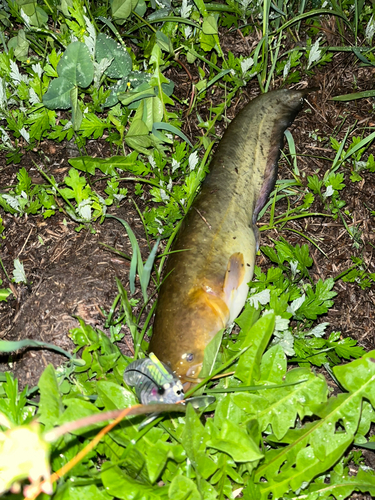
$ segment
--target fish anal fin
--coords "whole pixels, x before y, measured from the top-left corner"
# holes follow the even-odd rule
[[[224,293],[228,300],[232,297],[232,292],[236,290],[240,287],[243,282],[245,278],[246,270],[243,253],[237,252],[232,254],[228,262],[227,269],[225,275],[224,281],[223,288]]]

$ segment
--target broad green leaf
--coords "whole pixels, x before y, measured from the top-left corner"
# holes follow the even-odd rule
[[[245,340],[241,346],[243,348],[249,345],[251,346],[240,358],[234,375],[246,385],[253,385],[254,381],[259,379],[260,373],[260,364],[262,356],[268,344],[274,329],[275,321],[275,314],[266,314],[261,318],[247,331]]]
[[[346,390],[350,391],[362,393],[371,403],[375,408],[375,351],[370,351],[361,358],[345,365],[337,366],[333,368],[334,373],[340,383]]]
[[[254,324],[259,318],[260,311],[256,308],[247,303],[246,303],[243,311],[239,317],[235,320],[235,323],[243,330],[251,328]]]
[[[121,386],[116,383],[102,380],[97,382],[98,394],[101,400],[104,404],[107,411],[118,409],[123,409],[128,407],[134,405],[138,404],[138,400],[133,393]]]
[[[95,484],[85,485],[79,485],[66,483],[61,491],[60,489],[59,492],[55,497],[59,500],[83,500],[81,499],[90,500],[111,500],[111,498],[105,490],[99,488]]]
[[[127,77],[132,69],[132,59],[126,49],[117,42],[103,33],[101,33],[97,36],[96,43],[96,58],[99,63],[103,58],[109,59],[113,59],[109,67],[105,70],[105,74],[112,78],[120,79]],[[112,3],[112,9],[114,8],[115,2],[120,3],[116,0]]]
[[[149,148],[152,144],[152,142],[149,136],[149,131],[147,126],[142,120],[138,119],[133,121],[131,125],[125,138],[125,140],[129,146],[136,150],[144,152],[145,148]]]
[[[99,413],[98,407],[89,402],[81,399],[73,398],[64,399],[64,403],[67,407],[64,412],[61,416],[59,420],[59,425],[77,420],[95,414]],[[94,429],[101,428],[103,427],[103,422],[99,422],[101,423],[95,424],[72,431],[70,433],[77,435],[81,435]]]
[[[282,382],[287,370],[287,362],[286,357],[282,348],[279,344],[277,344],[268,349],[262,358],[260,370],[260,380],[270,382],[276,384]]]
[[[204,356],[202,368],[199,374],[200,379],[207,378],[212,373],[217,356],[222,340],[223,334],[225,330],[224,329],[219,331],[207,345],[204,350]]]
[[[99,337],[97,333],[91,326],[87,324],[80,318],[78,318],[79,324],[80,322],[80,327],[70,330],[69,335],[73,341],[77,346],[77,350],[83,347],[98,344]]]
[[[203,20],[202,29],[203,33],[207,35],[214,35],[218,34],[218,29],[216,20],[214,16],[213,15],[209,15]]]
[[[186,423],[181,438],[181,442],[189,459],[193,466],[197,475],[206,479],[215,472],[217,466],[205,452],[207,440],[209,438],[193,407],[189,403],[186,413]]]
[[[168,488],[167,486],[162,487],[156,486],[155,488],[152,486],[132,479],[117,466],[107,462],[103,468],[101,475],[101,478],[106,490],[109,494],[122,500],[138,500],[142,499],[153,500],[161,500],[163,493],[167,494]]]
[[[75,85],[65,77],[59,77],[51,81],[47,92],[43,96],[43,104],[49,109],[68,109],[71,107],[71,103],[70,94]]]
[[[264,431],[270,424],[275,435],[280,439],[285,435],[289,428],[294,427],[297,417],[303,418],[306,415],[312,415],[316,405],[320,402],[325,402],[327,398],[327,386],[324,379],[316,376],[307,368],[296,368],[286,373],[285,380],[285,384],[303,382],[296,385],[288,385],[288,386],[265,390],[255,394],[238,393],[233,395],[233,400],[235,404],[249,415],[248,420],[257,419],[260,430]]]
[[[138,0],[113,0],[111,7],[112,14],[113,18],[117,21],[121,21],[127,19],[131,13],[131,12],[136,6],[138,2]]]
[[[211,34],[205,34],[202,30],[199,35],[201,48],[205,51],[208,52],[214,49],[215,49],[216,43],[215,36]]]
[[[84,43],[78,42],[72,42],[66,49],[57,66],[57,71],[60,77],[64,78],[74,86],[75,85],[85,88],[89,86],[93,80],[94,68],[87,46]]]
[[[2,288],[4,289],[0,289],[0,301],[7,301],[7,299],[12,292],[11,291],[9,288]]]
[[[233,394],[229,394],[228,396],[219,401],[216,407],[214,417],[214,422],[217,427],[220,428],[222,427],[225,421],[230,420],[233,424],[238,424],[245,420],[244,416],[247,414],[233,401]]]
[[[156,33],[156,42],[162,50],[171,54],[173,54],[173,46],[171,41],[169,37],[164,33],[159,30]]]
[[[329,479],[320,478],[313,483],[306,489],[304,489],[304,496],[309,500],[319,499],[320,500],[329,499],[333,496],[337,499],[343,499],[348,497],[355,491],[370,494],[373,498],[375,495],[375,476],[372,470],[366,471],[360,467],[358,471],[357,475],[349,475],[348,471],[343,469],[342,465],[338,464],[329,476]]]
[[[270,492],[276,498],[282,498],[290,489],[297,491],[304,485],[323,472],[327,470],[334,465],[343,454],[352,442],[351,436],[343,435],[338,434],[335,440],[330,440],[326,450],[327,451],[323,459],[316,457],[312,448],[308,447],[302,448],[298,453],[295,462],[295,467],[287,466],[285,471],[281,472],[278,476],[276,481],[272,481],[260,484],[261,499],[268,499]]]
[[[202,497],[198,490],[195,482],[190,479],[186,477],[181,475],[176,475],[169,486],[168,495],[169,500],[202,500]]]
[[[25,32],[22,28],[16,36],[10,39],[8,43],[8,47],[9,49],[13,48],[14,52],[14,56],[20,61],[24,61],[27,59],[29,48],[29,43],[26,37]]]
[[[159,97],[155,96],[156,97],[150,97],[143,100],[142,102],[144,106],[144,112],[143,119],[149,131],[151,132],[153,128],[153,123],[162,121],[163,115],[163,106],[161,101]]]
[[[215,425],[210,422],[210,437],[207,443],[208,446],[226,453],[232,457],[235,462],[250,462],[258,460],[263,457],[263,453],[260,452],[259,448],[251,437],[243,428],[229,420],[223,421],[221,429],[217,429]]]
[[[40,394],[40,399],[38,411],[38,420],[45,425],[45,429],[48,430],[54,427],[58,422],[63,411],[63,407],[59,390],[59,387],[54,367],[50,364],[47,367],[42,374],[38,383]]]
[[[127,156],[115,156],[103,159],[101,158],[95,158],[88,156],[83,156],[76,158],[72,158],[68,160],[73,167],[79,170],[90,173],[91,175],[95,175],[96,168],[100,170],[106,175],[115,176],[117,175],[116,169],[128,171],[137,175],[144,175],[149,172],[149,168],[142,163],[137,161],[137,152],[133,152]]]
[[[314,412],[320,419],[306,424],[303,428],[289,430],[282,441],[289,444],[286,448],[266,451],[265,462],[256,470],[255,480],[259,482],[261,478],[266,478],[269,484],[260,486],[266,499],[271,491],[276,496],[282,496],[291,487],[296,490],[303,484],[310,482],[316,475],[325,471],[341,458],[346,449],[353,441],[359,422],[362,396],[371,399],[367,391],[372,392],[371,375],[364,370],[360,370],[365,379],[357,377],[355,391],[330,398],[327,403],[317,406]],[[358,363],[351,371],[358,372],[360,359],[344,367]],[[340,422],[343,432],[337,432],[336,426]],[[345,374],[345,368],[340,366],[339,375]],[[362,362],[362,368],[365,368],[366,362]],[[283,463],[287,463],[288,467],[282,467]],[[277,477],[277,481],[273,480]]]

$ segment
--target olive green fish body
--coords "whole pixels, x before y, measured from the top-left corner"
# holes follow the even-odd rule
[[[205,347],[218,331],[227,326],[237,317],[244,305],[248,290],[248,283],[252,279],[256,252],[258,247],[256,221],[259,213],[274,186],[277,175],[277,164],[283,142],[283,134],[301,108],[306,91],[279,90],[260,96],[249,103],[232,121],[220,142],[210,165],[210,171],[182,224],[172,250],[180,252],[170,254],[164,273],[165,279],[160,289],[150,348],[160,360],[167,364],[184,380],[197,379],[202,364]]]

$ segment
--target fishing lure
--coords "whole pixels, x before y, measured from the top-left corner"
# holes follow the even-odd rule
[[[153,353],[150,353],[148,358],[137,360],[129,364],[125,370],[124,375],[124,380],[126,384],[135,388],[136,394],[139,400],[142,404],[157,403],[165,403],[172,404],[184,399],[184,393],[182,383],[165,364],[160,361]]]

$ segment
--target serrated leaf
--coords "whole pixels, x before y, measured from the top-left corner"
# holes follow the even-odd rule
[[[367,398],[374,406],[375,398],[375,351],[368,353],[361,359],[345,365],[334,368],[334,372],[340,384],[352,392],[330,398],[327,403],[316,407],[314,411],[319,420],[307,423],[303,428],[288,431],[282,441],[289,444],[286,448],[273,450],[266,452],[265,463],[258,468],[255,478],[258,483],[261,478],[266,478],[268,484],[259,484],[262,491],[262,498],[267,498],[271,492],[276,497],[282,497],[291,487],[295,492],[302,484],[306,484],[319,474],[325,471],[341,458],[346,449],[353,441],[360,420],[362,398]],[[342,430],[336,429],[339,422]],[[281,466],[287,464],[286,468]],[[273,480],[277,477],[277,481]]]
[[[13,277],[15,282],[18,283],[27,283],[27,280],[23,264],[18,258],[14,260],[14,264]]]
[[[217,449],[231,456],[235,462],[252,462],[261,459],[264,455],[248,433],[239,425],[234,423],[229,420],[225,420],[220,430],[212,425],[210,427],[210,437],[206,445],[216,449]]]
[[[345,365],[337,366],[333,368],[334,373],[340,383],[346,390],[358,392],[366,394],[366,398],[370,400],[371,404],[375,407],[375,351],[370,351],[361,358]]]
[[[104,159],[99,158],[95,158],[88,156],[84,156],[76,158],[72,158],[68,160],[73,167],[79,170],[90,173],[91,175],[95,175],[96,168],[100,170],[106,175],[115,176],[117,175],[116,169],[128,171],[136,175],[145,175],[150,172],[150,169],[145,165],[137,160],[137,152],[133,152],[126,157],[122,156],[115,156]]]
[[[83,137],[88,137],[93,136],[93,139],[97,139],[102,137],[105,130],[110,128],[110,124],[97,116],[96,114],[92,113],[84,113],[82,121],[80,128],[81,133]]]
[[[285,377],[285,384],[298,384],[288,386],[265,390],[257,394],[248,394],[238,393],[233,396],[233,401],[236,404],[249,415],[249,419],[257,419],[260,431],[264,431],[270,424],[275,435],[280,439],[285,435],[289,428],[294,426],[297,416],[302,418],[306,415],[311,415],[318,401],[322,402],[326,401],[327,395],[327,386],[325,380],[312,374],[308,368],[299,368],[288,371]]]
[[[18,182],[17,191],[20,194],[23,190],[26,194],[30,194],[31,183],[32,183],[31,179],[27,171],[24,167],[22,167],[17,174],[17,175]]]
[[[366,351],[360,346],[356,345],[357,341],[349,337],[344,339],[343,339],[334,344],[335,351],[338,356],[345,359],[349,360],[351,358],[358,358],[364,355]]]

